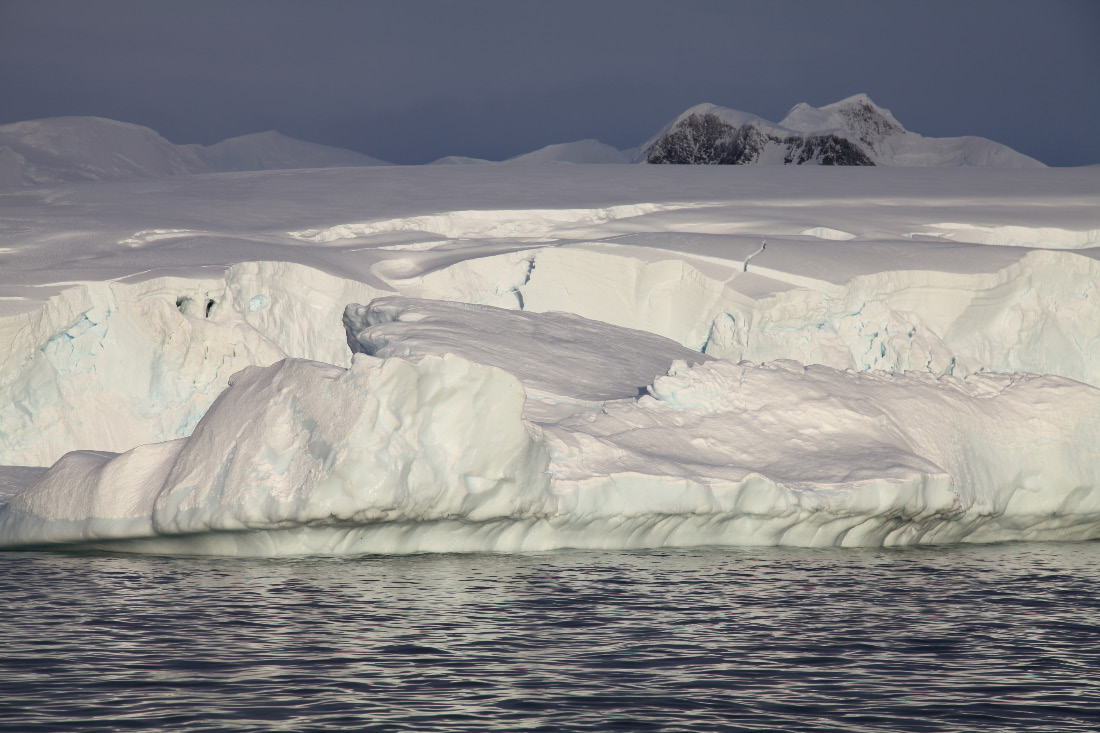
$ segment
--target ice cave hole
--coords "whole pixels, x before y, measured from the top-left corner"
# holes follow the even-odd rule
[[[183,314],[188,316],[209,318],[216,303],[213,299],[203,299],[201,305],[193,298],[186,296],[179,296],[176,300],[176,307]]]

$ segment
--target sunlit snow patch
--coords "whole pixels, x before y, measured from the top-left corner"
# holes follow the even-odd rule
[[[1100,246],[1100,229],[1081,230],[1072,230],[1054,227],[1033,227],[1008,225],[998,226],[982,226],[973,224],[951,223],[928,224],[930,231],[913,234],[942,237],[953,241],[1008,246],[1046,248],[1044,249],[1080,249]]]
[[[328,243],[383,233],[408,231],[427,232],[450,238],[499,238],[503,237],[544,238],[570,227],[597,225],[616,220],[644,215],[677,207],[670,205],[643,203],[592,209],[473,210],[448,212],[440,214],[345,224],[324,228],[289,232],[290,236],[299,240],[316,243]]]
[[[810,236],[822,239],[844,241],[854,239],[855,235],[848,232],[827,227],[815,227],[799,232],[804,236]]]
[[[133,247],[137,247],[152,242],[180,238],[192,235],[196,235],[200,232],[184,229],[153,229],[140,231],[125,239],[119,241],[119,245],[127,245]]]

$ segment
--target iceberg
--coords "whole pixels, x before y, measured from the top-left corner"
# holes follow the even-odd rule
[[[295,358],[237,373],[188,438],[142,446],[121,454],[81,451],[68,454],[0,507],[0,547],[38,546],[59,543],[119,550],[243,555],[531,550],[757,544],[871,546],[926,543],[1100,538],[1100,389],[1055,376],[978,374],[963,378],[861,373],[780,361],[762,365],[698,357],[695,365],[673,358],[686,349],[652,335],[648,361],[615,346],[635,341],[630,330],[573,316],[508,312],[497,308],[386,298],[378,304],[347,307],[348,341],[360,347],[349,369]],[[634,397],[639,373],[664,368]],[[511,339],[499,330],[504,323],[522,324]],[[539,365],[568,363],[568,371],[540,370]],[[553,339],[568,328],[578,332],[578,338]],[[513,373],[492,364],[520,364]]]
[[[178,176],[77,184],[0,194],[0,516],[0,541],[6,547],[57,546],[243,555],[755,544],[856,545],[1096,538],[1097,393],[1100,383],[1099,179],[1095,170],[496,165],[350,168]]]

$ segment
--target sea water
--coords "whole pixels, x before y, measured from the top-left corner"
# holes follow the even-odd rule
[[[1100,729],[1100,542],[895,549],[744,549],[391,556],[261,560],[48,553],[0,553],[0,729],[7,731],[268,730],[461,731],[739,731],[1094,731]]]

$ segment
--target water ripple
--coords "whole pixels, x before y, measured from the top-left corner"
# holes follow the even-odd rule
[[[683,731],[1096,731],[1100,724],[1100,543],[879,550],[734,549],[639,552],[565,552],[535,555],[439,555],[329,559],[255,560],[0,552],[0,729],[17,731],[424,730]]]

